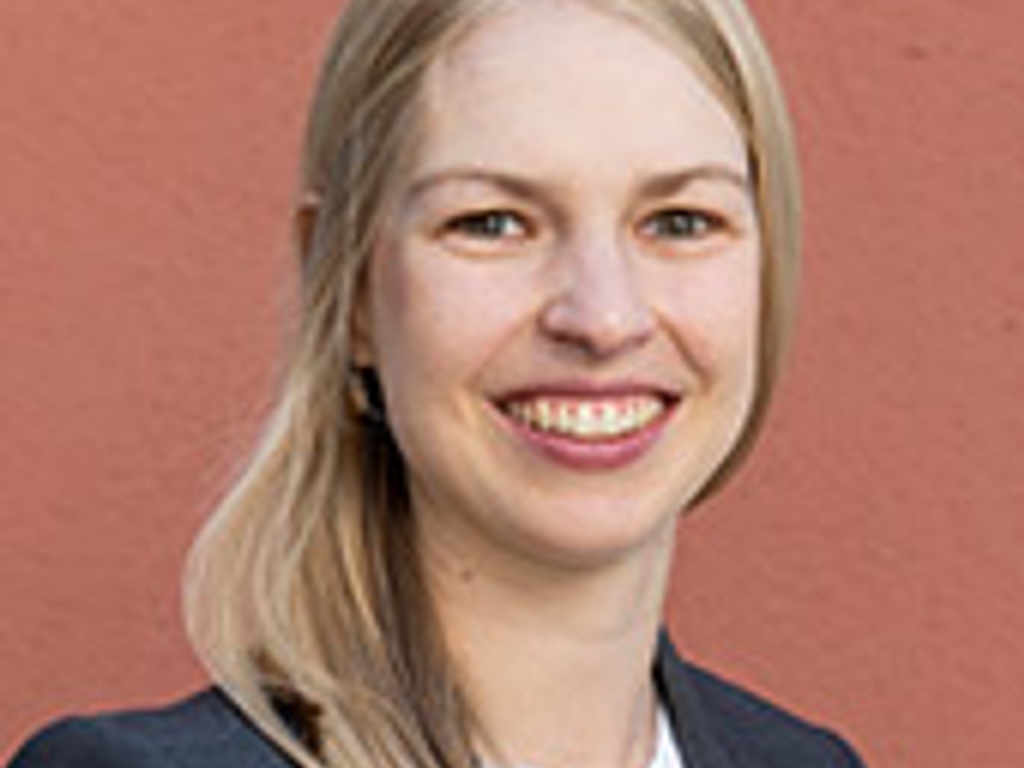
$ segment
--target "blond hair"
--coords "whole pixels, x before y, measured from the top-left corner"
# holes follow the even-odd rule
[[[186,612],[192,640],[216,681],[263,731],[303,765],[355,768],[471,768],[473,715],[453,674],[424,583],[412,535],[403,461],[385,423],[366,415],[367,392],[358,383],[350,353],[350,324],[370,256],[385,224],[390,198],[416,150],[420,127],[422,84],[431,64],[474,24],[508,0],[351,0],[340,20],[322,70],[308,126],[296,218],[301,267],[300,323],[278,403],[256,452],[195,543],[186,575]],[[598,8],[632,19],[688,60],[715,90],[746,136],[765,250],[758,392],[742,436],[701,495],[720,485],[745,456],[763,421],[791,321],[799,248],[798,179],[789,122],[774,71],[751,17],[740,0],[585,0]]]

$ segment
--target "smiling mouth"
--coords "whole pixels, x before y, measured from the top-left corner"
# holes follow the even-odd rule
[[[660,420],[671,405],[666,398],[650,394],[610,397],[594,397],[538,396],[508,401],[500,405],[501,409],[512,421],[533,432],[589,443],[599,443],[624,439],[644,431]]]

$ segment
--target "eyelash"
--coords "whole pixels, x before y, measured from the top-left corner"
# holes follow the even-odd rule
[[[537,234],[531,222],[523,215],[513,210],[496,208],[469,212],[452,217],[442,224],[441,235],[455,238],[466,243],[467,247],[490,248],[518,244]],[[729,231],[732,226],[730,220],[720,213],[694,208],[674,207],[656,211],[640,221],[639,230],[640,235],[651,240],[680,247],[693,247]]]
[[[469,213],[457,216],[444,223],[443,229],[445,233],[476,240],[495,241],[512,239],[517,240],[527,237],[530,233],[530,226],[524,217],[512,211],[495,209]],[[507,228],[510,224],[516,229],[510,234]]]
[[[730,224],[725,217],[717,213],[696,209],[674,208],[656,212],[644,220],[641,225],[641,232],[659,239],[697,241],[709,238],[728,229]],[[673,231],[658,231],[658,226],[670,222]]]

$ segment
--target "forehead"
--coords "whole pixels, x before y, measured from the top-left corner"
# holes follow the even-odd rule
[[[612,150],[642,163],[719,163],[745,172],[746,146],[730,114],[681,53],[673,50],[631,21],[597,9],[582,0],[506,3],[480,20],[433,63],[425,85],[427,146],[441,163],[450,152],[463,162],[500,160],[505,152],[518,163],[531,160],[594,161],[594,155]]]

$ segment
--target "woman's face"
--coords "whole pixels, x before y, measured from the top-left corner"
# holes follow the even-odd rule
[[[485,557],[579,568],[670,548],[674,520],[734,444],[751,404],[755,385],[760,249],[743,139],[729,115],[695,73],[678,57],[637,27],[576,2],[513,4],[485,21],[435,64],[426,87],[425,138],[385,241],[374,255],[367,303],[360,313],[356,346],[380,374],[391,428],[408,464],[414,512],[424,536],[464,562]]]

